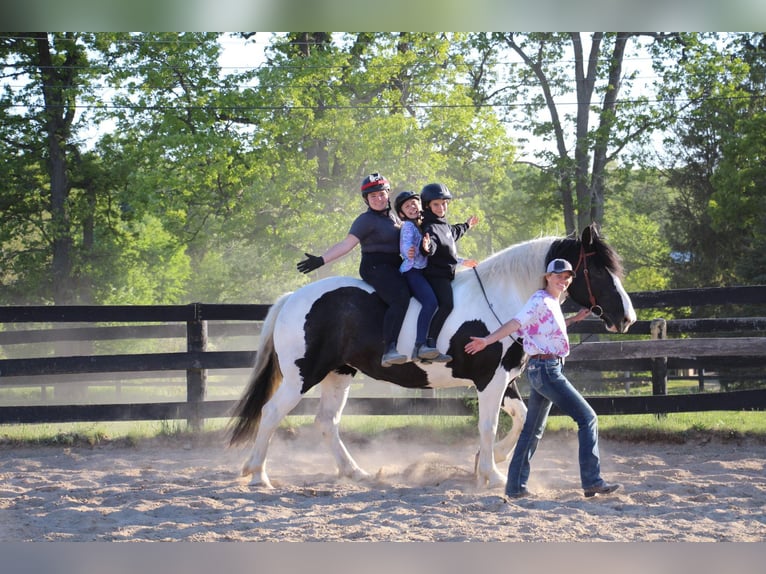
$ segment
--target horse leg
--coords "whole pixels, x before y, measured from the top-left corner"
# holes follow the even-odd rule
[[[477,484],[480,488],[486,485],[490,487],[504,486],[506,482],[506,477],[500,473],[495,463],[494,452],[494,443],[497,431],[501,394],[505,387],[505,374],[500,372],[479,395],[479,424],[480,446],[476,463],[476,474]]]
[[[494,450],[494,459],[496,463],[507,461],[517,442],[526,418],[527,408],[523,401],[519,398],[511,398],[505,395],[502,401],[501,408],[511,416],[512,426],[508,433],[500,440],[496,442]]]
[[[315,421],[330,449],[335,459],[339,476],[358,480],[370,476],[354,460],[340,438],[339,425],[343,409],[347,400],[352,379],[351,375],[343,375],[336,373],[330,373],[321,383],[321,394],[319,408]]]
[[[274,432],[280,423],[293,409],[300,401],[302,397],[298,385],[288,383],[285,379],[268,402],[263,407],[259,424],[251,455],[243,467],[242,476],[253,475],[249,485],[273,488],[266,472],[266,459],[268,447]]]

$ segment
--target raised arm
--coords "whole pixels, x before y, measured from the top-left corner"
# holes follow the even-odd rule
[[[467,354],[474,354],[481,351],[488,346],[515,332],[521,327],[521,323],[515,319],[511,319],[492,333],[485,337],[475,337],[471,336],[471,341],[465,345],[464,349]]]
[[[359,243],[359,238],[349,233],[343,240],[328,248],[322,256],[317,256],[306,253],[306,259],[301,261],[297,264],[297,268],[300,272],[307,273],[339,258],[345,255]]]

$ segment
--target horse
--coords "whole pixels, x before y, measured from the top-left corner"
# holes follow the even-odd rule
[[[594,223],[577,236],[537,238],[513,245],[488,257],[472,269],[458,271],[453,282],[454,308],[440,332],[436,347],[453,358],[445,363],[410,362],[382,368],[379,360],[383,350],[382,326],[385,305],[370,286],[360,279],[338,276],[317,280],[279,298],[271,307],[263,323],[257,355],[250,380],[234,408],[229,423],[229,447],[253,441],[251,453],[242,468],[243,476],[252,475],[250,485],[273,488],[266,471],[267,448],[274,431],[310,389],[320,384],[320,400],[315,422],[334,456],[339,476],[359,480],[369,476],[354,460],[341,439],[338,427],[354,375],[359,371],[372,378],[412,389],[430,389],[473,385],[477,389],[479,444],[475,467],[478,486],[504,486],[506,479],[495,464],[508,459],[521,431],[527,410],[515,380],[527,365],[521,342],[510,338],[487,347],[483,352],[468,356],[463,349],[472,336],[486,336],[515,314],[533,293],[544,286],[543,277],[548,261],[560,257],[571,262],[577,274],[568,290],[569,297],[601,319],[607,331],[625,333],[636,318],[632,303],[622,284],[623,269],[619,256],[603,239]],[[420,304],[412,299],[398,341],[399,352],[414,348],[415,326]],[[511,416],[512,427],[504,438],[495,442],[501,408]]]

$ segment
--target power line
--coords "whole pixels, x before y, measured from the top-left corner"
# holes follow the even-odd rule
[[[45,109],[121,110],[148,111],[282,111],[302,111],[307,110],[316,111],[339,110],[390,110],[394,108],[435,109],[509,108],[517,108],[528,107],[529,103],[491,103],[437,104],[415,103],[399,104],[395,106],[391,104],[362,104],[309,106],[284,104],[264,105],[225,106],[207,105],[180,105],[176,106],[160,105],[143,105],[133,104],[129,105],[111,104],[76,104],[72,106],[64,105],[31,104],[9,104],[4,108]],[[686,104],[694,102],[711,101],[743,101],[762,97],[757,95],[745,95],[741,96],[708,96],[700,98],[685,98],[634,100],[617,100],[617,105],[634,104],[660,104],[669,103]],[[569,102],[557,102],[557,106],[575,106],[580,105],[575,101]]]

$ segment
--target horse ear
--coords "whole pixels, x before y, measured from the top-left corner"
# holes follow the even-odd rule
[[[593,222],[583,230],[582,235],[582,241],[583,245],[592,245],[599,237],[599,231],[597,222]]]

